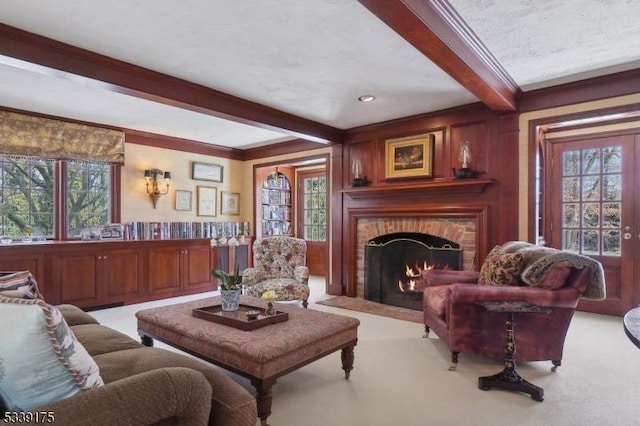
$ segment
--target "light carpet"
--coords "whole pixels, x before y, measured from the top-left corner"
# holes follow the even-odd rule
[[[500,361],[461,353],[457,372],[448,371],[450,356],[445,344],[433,334],[427,339],[422,338],[423,326],[417,323],[312,303],[328,297],[324,292],[324,278],[311,279],[312,290],[311,305],[315,309],[358,318],[361,322],[358,333],[354,367],[349,381],[344,380],[339,351],[279,378],[274,387],[272,413],[268,423],[273,426],[385,426],[392,425],[415,426],[455,426],[460,425],[489,426],[568,426],[632,426],[640,423],[640,352],[623,333],[622,318],[578,312],[571,323],[565,345],[562,366],[555,372],[550,372],[551,362],[518,363],[517,370],[524,378],[545,389],[544,402],[537,402],[525,395],[498,389],[483,391],[477,388],[477,377],[493,374],[503,369]],[[187,298],[178,298],[108,309],[92,312],[101,322],[137,338],[135,312],[153,306],[182,302]],[[252,389],[247,380],[231,375],[246,387]],[[208,297],[209,293],[188,298]],[[157,347],[168,347],[158,342]]]

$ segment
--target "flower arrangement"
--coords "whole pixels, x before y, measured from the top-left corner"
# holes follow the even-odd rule
[[[236,264],[234,270],[232,274],[220,269],[213,269],[210,271],[212,276],[216,278],[220,279],[220,289],[225,291],[240,290],[241,288],[242,276],[239,270],[238,264]]]
[[[275,314],[275,312],[273,306],[273,301],[275,300],[276,294],[275,296],[275,291],[271,290],[268,290],[263,293],[261,297],[267,304],[266,316],[267,315],[271,315]]]

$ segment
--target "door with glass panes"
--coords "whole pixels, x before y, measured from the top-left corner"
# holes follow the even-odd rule
[[[640,224],[636,207],[638,190],[635,169],[635,159],[640,139],[632,134],[594,137],[589,135],[577,138],[556,140],[547,144],[547,177],[545,194],[546,216],[551,218],[544,226],[546,239],[550,246],[589,256],[601,262],[604,268],[607,291],[607,300],[597,302],[581,300],[579,310],[620,316],[638,302],[634,290],[638,269],[635,265],[640,241]]]
[[[327,237],[327,185],[326,172],[324,168],[312,170],[299,170],[297,174],[297,219],[297,236],[306,240],[307,244],[307,265],[312,275],[325,276],[328,268]]]

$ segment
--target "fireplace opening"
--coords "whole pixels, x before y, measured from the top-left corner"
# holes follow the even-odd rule
[[[422,310],[422,287],[419,279],[421,271],[427,269],[444,269],[461,270],[463,263],[463,252],[458,243],[435,236],[421,233],[399,232],[379,236],[373,239],[369,240],[365,248],[364,297],[375,302],[417,310]]]

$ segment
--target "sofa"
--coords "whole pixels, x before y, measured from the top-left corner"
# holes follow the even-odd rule
[[[549,311],[548,313],[521,313],[515,315],[517,356],[518,361],[533,361],[552,360],[553,370],[561,364],[565,339],[573,314],[580,299],[602,300],[607,296],[602,265],[592,258],[548,247],[538,246],[524,241],[511,241],[496,247],[488,254],[479,271],[426,270],[421,273],[421,283],[423,287],[423,309],[426,338],[432,329],[438,337],[445,342],[451,352],[450,370],[456,370],[459,353],[472,353],[494,358],[503,358],[506,330],[506,315],[488,311],[482,302],[522,302],[535,305]]]
[[[6,326],[0,332],[3,342],[0,352],[0,403],[5,419],[25,422],[24,413],[50,414],[57,424],[72,425],[155,425],[175,424],[186,425],[255,426],[257,419],[256,399],[253,395],[219,368],[178,352],[145,346],[131,337],[98,323],[94,317],[73,305],[49,305],[42,299],[30,274],[21,272],[4,275],[8,284],[0,282],[0,317]],[[62,370],[69,378],[53,376],[56,369]],[[37,424],[45,419],[30,418]],[[29,283],[15,285],[18,281]],[[71,391],[62,390],[66,385]],[[52,398],[52,392],[59,392]]]

